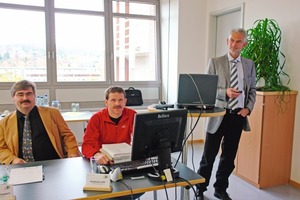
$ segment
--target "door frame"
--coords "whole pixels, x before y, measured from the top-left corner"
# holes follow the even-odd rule
[[[209,22],[208,41],[208,59],[217,56],[215,55],[216,49],[216,42],[217,24],[217,17],[222,15],[238,11],[240,11],[241,15],[240,17],[241,19],[241,28],[244,28],[244,10],[245,4],[244,2],[242,3],[236,4],[232,6],[220,10],[214,11],[209,13]]]

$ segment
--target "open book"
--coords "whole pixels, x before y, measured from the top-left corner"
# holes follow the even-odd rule
[[[107,144],[103,144],[102,147],[101,152],[107,155],[109,159],[111,159],[114,163],[118,163],[130,161],[131,159],[131,149],[132,149],[131,145],[128,144],[124,142],[124,143]]]

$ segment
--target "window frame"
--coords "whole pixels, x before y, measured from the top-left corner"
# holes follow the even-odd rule
[[[0,3],[0,8],[5,8],[23,10],[41,11],[45,13],[46,50],[47,60],[46,58],[47,70],[47,82],[36,82],[39,87],[51,90],[51,94],[55,94],[54,90],[60,88],[94,88],[98,87],[102,88],[106,88],[110,85],[130,86],[143,87],[145,88],[150,87],[156,87],[161,88],[161,58],[160,11],[159,0],[104,0],[104,12],[98,11],[90,11],[61,8],[54,8],[54,0],[45,0],[44,3],[45,3],[44,7],[40,6],[21,5],[10,3]],[[106,81],[84,82],[57,82],[57,73],[55,41],[55,18],[54,20],[55,13],[65,13],[104,16],[105,32],[106,68]],[[114,81],[114,67],[109,67],[114,65],[113,29],[113,17],[131,18],[134,19],[148,19],[155,20],[156,24],[156,46],[156,81]],[[155,5],[156,9],[156,13],[155,16],[139,15],[135,14],[113,13],[112,8],[113,1],[123,2],[142,3]],[[7,89],[13,84],[10,82],[1,82],[1,88]]]

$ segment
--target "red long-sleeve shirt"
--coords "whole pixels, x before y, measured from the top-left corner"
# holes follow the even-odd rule
[[[104,108],[98,112],[93,115],[89,121],[83,138],[82,148],[82,152],[85,157],[90,158],[102,148],[102,144],[106,144],[126,142],[126,143],[130,144],[131,140],[131,135],[133,132],[133,127],[134,117],[136,112],[133,110],[128,108],[124,108],[121,118],[117,126],[109,117],[108,109]]]

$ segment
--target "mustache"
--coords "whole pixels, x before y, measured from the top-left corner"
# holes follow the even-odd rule
[[[114,106],[114,108],[122,108],[122,106]]]
[[[20,103],[31,103],[31,101],[27,100],[25,100]]]

